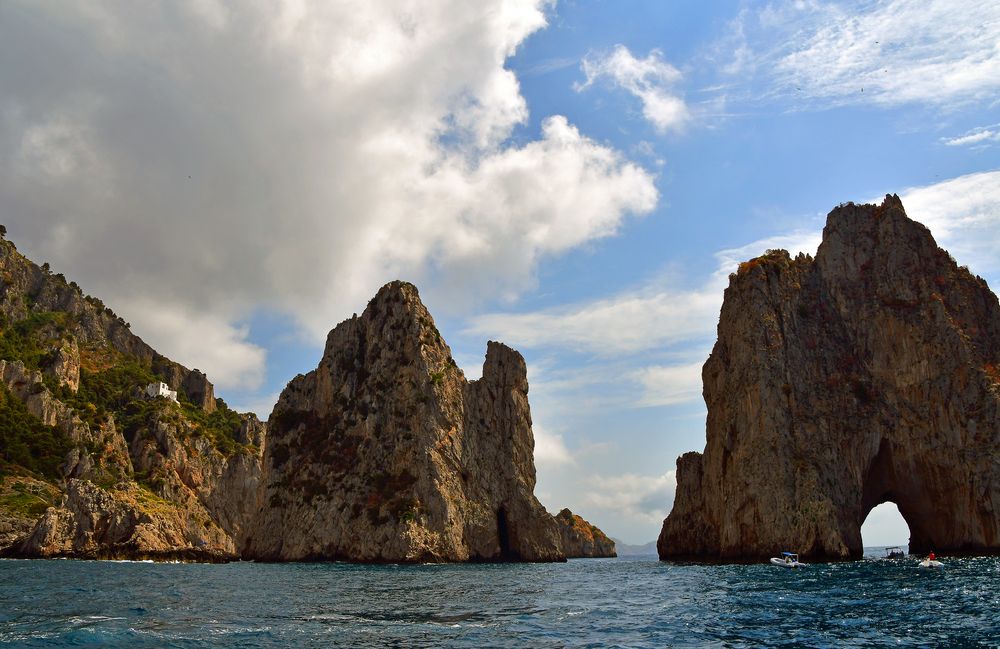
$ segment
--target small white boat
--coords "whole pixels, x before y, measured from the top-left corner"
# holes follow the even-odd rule
[[[804,567],[806,564],[800,562],[797,554],[789,552],[782,552],[782,558],[776,558],[774,557],[770,558],[770,564],[786,568],[795,568]]]
[[[928,558],[920,562],[919,566],[923,568],[942,568],[944,564],[940,561],[931,559]]]

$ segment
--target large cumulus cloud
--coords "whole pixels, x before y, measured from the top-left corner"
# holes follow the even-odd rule
[[[546,118],[536,139],[509,138],[529,115],[516,78],[503,63],[530,34],[546,26],[546,0],[309,2],[235,3],[192,0],[185,2],[2,3],[0,9],[0,205],[11,235],[28,253],[71,275],[118,310],[155,346],[213,374],[222,386],[252,388],[259,384],[264,356],[239,323],[258,308],[288,312],[307,335],[319,339],[332,324],[360,307],[381,283],[399,275],[423,283],[437,303],[459,307],[481,299],[511,297],[532,284],[538,261],[617,231],[625,218],[652,210],[658,198],[651,175],[602,143],[593,142],[560,115]]]

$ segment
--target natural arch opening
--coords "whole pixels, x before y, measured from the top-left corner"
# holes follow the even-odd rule
[[[876,538],[882,539],[876,530],[886,529],[885,536],[893,534],[899,539],[887,544],[892,545],[900,544],[908,538],[909,552],[922,553],[934,548],[935,526],[942,524],[940,516],[935,516],[935,502],[928,495],[926,482],[905,463],[896,463],[896,450],[890,442],[883,438],[876,456],[872,460],[866,475],[857,521],[859,525],[857,543],[872,547]],[[891,509],[883,510],[873,520],[871,515],[877,508],[890,504]],[[868,527],[868,520],[872,520],[871,532],[866,536],[861,528]],[[863,556],[863,546],[851,553],[856,557]],[[894,508],[902,522],[896,521],[892,513]]]
[[[866,550],[873,548],[882,548],[892,546],[899,546],[906,552],[909,544],[910,536],[910,529],[896,504],[890,501],[875,506],[868,514],[861,528],[862,543]]]

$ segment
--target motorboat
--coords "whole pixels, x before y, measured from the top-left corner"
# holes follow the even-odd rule
[[[944,564],[942,562],[932,558],[928,557],[919,563],[919,567],[926,568],[942,568]]]
[[[783,555],[779,558],[774,557],[770,558],[770,564],[786,568],[796,568],[803,567],[806,565],[799,561],[798,554],[786,551],[781,553]]]
[[[901,546],[893,546],[885,548],[885,552],[884,559],[901,559],[906,557],[905,553]]]

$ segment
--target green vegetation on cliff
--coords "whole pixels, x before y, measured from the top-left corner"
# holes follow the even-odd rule
[[[59,339],[66,331],[71,318],[68,314],[55,312],[34,312],[24,319],[8,324],[4,317],[0,314],[0,359],[21,361],[30,369],[39,370],[47,364],[53,352],[52,335]]]
[[[0,385],[0,457],[0,472],[6,472],[17,466],[44,477],[57,480],[61,478],[59,467],[72,446],[72,442],[57,428],[43,424],[39,419],[30,413],[22,402],[12,395],[5,386]]]

